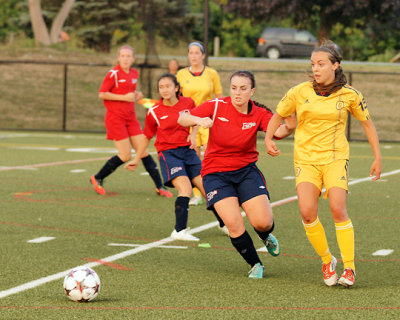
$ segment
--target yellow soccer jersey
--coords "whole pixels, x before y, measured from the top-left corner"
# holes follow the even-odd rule
[[[188,68],[181,69],[177,74],[177,79],[180,84],[181,88],[181,92],[183,96],[192,98],[195,102],[196,106],[208,100],[213,99],[213,93],[216,95],[222,94],[222,87],[220,81],[219,74],[213,69],[206,66],[201,75],[197,76],[193,75]]]
[[[349,147],[345,132],[348,115],[348,111],[357,119],[361,121],[365,121],[369,119],[369,113],[364,99],[361,93],[350,86],[346,85],[336,92],[328,96],[317,95],[313,88],[312,82],[304,82],[290,89],[277,106],[277,113],[283,117],[287,117],[295,113],[297,117],[298,125],[295,134],[294,160],[300,163],[307,164],[323,165],[339,159],[349,159]]]

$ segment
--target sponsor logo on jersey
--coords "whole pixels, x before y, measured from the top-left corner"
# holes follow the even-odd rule
[[[168,115],[164,115],[166,116],[163,116],[159,119],[164,119],[168,118]]]
[[[207,201],[210,202],[217,193],[218,195],[218,191],[216,190],[214,190],[208,193],[207,194]]]
[[[170,173],[171,171],[171,175],[172,175],[182,170],[182,167],[175,167],[171,168]]]
[[[345,180],[347,179],[343,176],[342,175],[341,180]]]
[[[266,189],[266,187],[262,185],[258,187],[260,188],[258,189]]]
[[[127,81],[125,80],[127,79],[121,79],[117,81],[120,82],[122,83]]]
[[[249,123],[243,123],[242,128],[242,130],[250,129],[251,128],[257,125],[256,124],[255,122],[251,122]]]
[[[218,119],[224,122],[229,122],[229,120],[223,117],[217,117]]]
[[[306,101],[305,100],[304,104],[308,104],[309,102],[309,100],[307,98]]]

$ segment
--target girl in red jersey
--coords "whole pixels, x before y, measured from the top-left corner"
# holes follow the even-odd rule
[[[191,135],[189,128],[183,127],[176,122],[182,113],[188,112],[195,107],[194,101],[190,98],[179,96],[180,86],[175,76],[168,73],[161,76],[158,81],[158,87],[161,99],[156,105],[149,110],[146,116],[143,141],[138,148],[135,158],[124,166],[129,170],[134,171],[140,161],[141,155],[148,147],[150,139],[156,135],[155,146],[159,156],[159,160],[165,186],[172,186],[176,188],[178,192],[178,196],[175,203],[176,225],[170,237],[177,240],[198,241],[199,239],[193,236],[188,232],[187,225],[190,196],[192,192],[192,185],[196,186],[204,196],[205,194],[200,173],[201,167],[201,161],[194,149],[195,145],[196,128]]]
[[[246,231],[240,208],[244,210],[248,219],[271,255],[276,256],[280,254],[280,248],[277,240],[271,233],[274,227],[273,217],[269,200],[269,195],[263,175],[256,165],[258,154],[256,147],[257,131],[266,131],[272,112],[264,106],[250,100],[255,90],[255,82],[253,74],[248,71],[237,71],[231,77],[230,97],[208,101],[180,117],[178,121],[183,126],[199,125],[206,128],[210,128],[209,140],[202,164],[203,185],[207,196],[207,206],[210,210],[213,206],[228,228],[232,244],[250,266],[249,278],[262,278],[264,268],[260,260],[250,236]],[[282,138],[287,136],[293,131],[285,124],[276,129],[275,137]]]
[[[142,92],[136,91],[137,80],[139,75],[137,71],[131,67],[135,60],[134,51],[132,47],[125,45],[118,50],[118,65],[107,74],[103,82],[99,91],[99,96],[103,101],[106,108],[105,123],[107,134],[107,139],[113,140],[119,154],[109,159],[97,174],[91,176],[91,182],[95,190],[98,194],[105,195],[106,191],[103,187],[103,180],[125,162],[131,159],[131,150],[132,146],[136,150],[143,134],[139,122],[136,117],[135,106],[134,102],[143,98]],[[172,197],[172,194],[163,187],[160,175],[156,164],[146,149],[141,159],[146,169],[155,183],[157,193],[162,196]]]

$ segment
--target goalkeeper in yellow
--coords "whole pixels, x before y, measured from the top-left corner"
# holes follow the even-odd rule
[[[299,207],[307,237],[322,260],[323,265],[322,269],[325,285],[332,286],[338,284],[348,287],[353,286],[355,279],[354,246],[354,230],[346,208],[346,200],[348,189],[349,165],[349,147],[345,132],[348,112],[360,121],[370,144],[375,158],[372,164],[370,174],[374,180],[380,179],[381,169],[381,156],[378,137],[362,94],[347,84],[346,78],[340,65],[342,59],[333,42],[327,41],[318,48],[314,50],[311,56],[313,79],[291,88],[278,104],[276,112],[269,124],[265,140],[267,151],[271,156],[279,156],[279,151],[272,139],[274,133],[284,117],[296,115],[298,125],[295,133],[294,154],[294,166]],[[339,278],[336,272],[337,259],[330,253],[324,229],[318,217],[318,199],[321,194],[323,185],[326,189],[324,198],[328,197],[331,213],[335,223],[337,240],[344,265],[344,272]]]

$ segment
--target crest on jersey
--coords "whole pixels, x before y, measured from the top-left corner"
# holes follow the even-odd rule
[[[137,83],[137,79],[132,79],[132,84],[133,84]]]
[[[337,101],[336,104],[336,109],[339,110],[343,109],[344,107],[344,102],[342,101]]]

